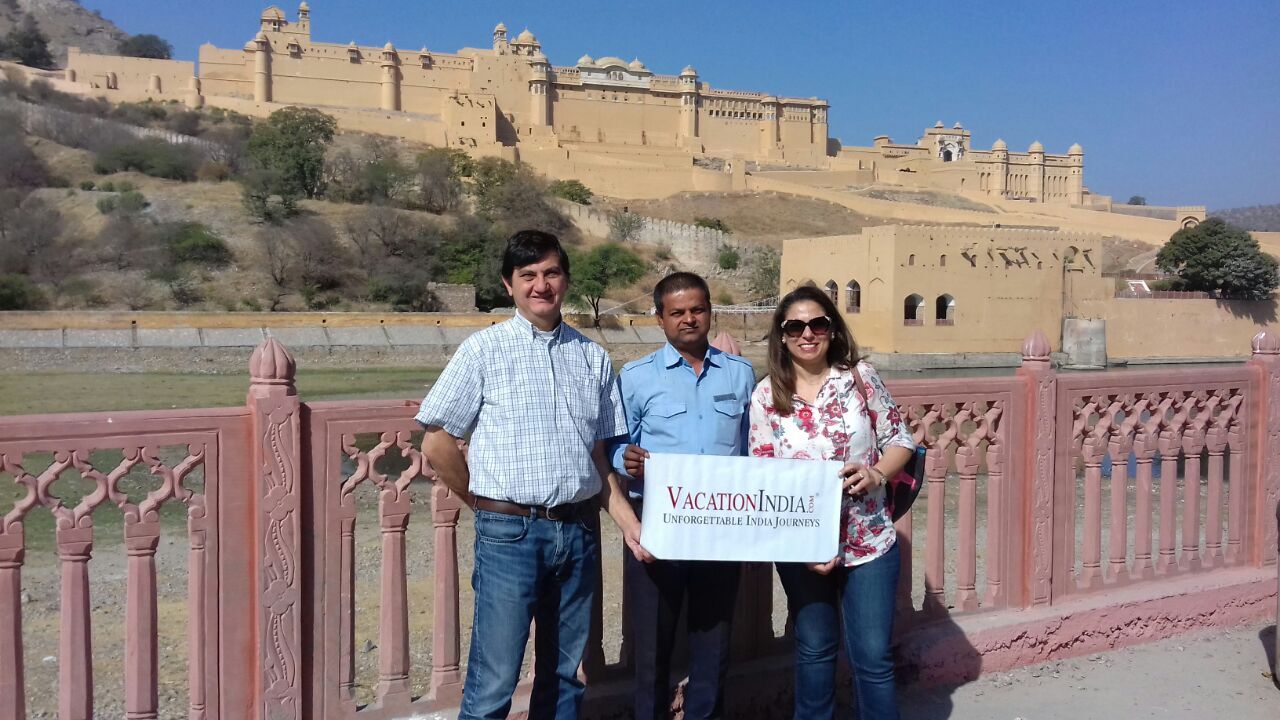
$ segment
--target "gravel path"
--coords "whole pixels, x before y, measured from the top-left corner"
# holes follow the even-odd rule
[[[1138,720],[1150,718],[1229,718],[1233,720],[1275,720],[1280,714],[1280,692],[1271,676],[1265,643],[1274,645],[1275,625],[1262,623],[1223,630],[1213,630],[1119,650],[989,675],[955,688],[903,688],[900,692],[903,720]]]

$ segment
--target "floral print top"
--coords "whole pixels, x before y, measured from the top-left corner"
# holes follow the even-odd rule
[[[859,362],[857,368],[867,392],[871,412],[867,413],[850,369],[833,367],[811,404],[797,396],[793,398],[793,414],[781,416],[774,407],[770,380],[767,376],[757,385],[752,395],[750,409],[749,452],[752,457],[834,460],[872,465],[880,459],[880,448],[895,446],[914,449],[915,443],[894,401],[874,368],[866,362]],[[887,552],[897,540],[889,511],[886,505],[886,487],[852,497],[844,494],[841,513],[842,533],[839,558],[844,566],[849,567],[869,562]],[[872,429],[871,415],[877,420]]]

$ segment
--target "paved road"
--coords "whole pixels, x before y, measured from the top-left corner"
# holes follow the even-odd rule
[[[1159,642],[986,676],[958,688],[902,689],[902,718],[906,720],[1135,720],[1151,718],[1265,720],[1280,719],[1280,690],[1271,679],[1267,645],[1274,647],[1275,626],[1269,623],[1222,630],[1201,632]]]

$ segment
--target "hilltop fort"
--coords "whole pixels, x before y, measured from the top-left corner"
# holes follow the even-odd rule
[[[512,37],[504,23],[494,27],[490,48],[464,48],[455,52],[314,41],[311,8],[303,1],[292,22],[279,7],[269,7],[259,16],[257,32],[240,48],[220,48],[208,43],[199,49],[199,73],[191,62],[131,58],[69,50],[65,79],[89,91],[105,91],[114,100],[175,99],[197,107],[207,103],[261,117],[286,104],[322,107],[344,127],[529,162],[552,176],[577,176],[599,191],[624,197],[652,197],[681,190],[742,190],[745,170],[794,169],[846,171],[855,182],[892,184],[1065,205],[1086,204],[1083,148],[1074,144],[1065,155],[1049,154],[1038,141],[1019,154],[998,140],[989,151],[970,148],[970,130],[934,125],[914,144],[899,144],[882,135],[870,147],[845,147],[828,135],[828,101],[765,92],[716,89],[690,65],[671,75],[654,72],[639,59],[582,55],[574,66],[552,66],[535,35],[527,29]]]

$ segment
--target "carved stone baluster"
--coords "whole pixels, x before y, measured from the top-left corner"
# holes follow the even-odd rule
[[[976,587],[976,564],[977,542],[976,536],[977,514],[977,498],[976,479],[979,463],[979,459],[976,446],[981,439],[985,428],[980,425],[969,437],[963,438],[955,453],[956,470],[960,478],[958,503],[959,515],[957,519],[958,529],[956,568],[957,582],[955,605],[958,609],[966,611],[976,610],[978,606]],[[954,421],[958,429],[974,415],[971,408],[967,405],[956,416]]]
[[[1000,607],[1007,604],[1003,573],[1006,561],[1006,544],[1012,540],[1006,537],[1004,471],[1006,445],[1004,441],[1005,434],[1004,409],[1002,402],[994,404],[986,414],[989,431],[986,459],[988,480],[987,485],[987,539],[985,559],[986,567],[987,591],[985,603],[988,607]]]
[[[1229,400],[1219,403],[1219,410],[1214,416],[1206,436],[1206,446],[1209,457],[1208,464],[1207,515],[1205,565],[1211,568],[1223,565],[1225,560],[1222,547],[1223,525],[1224,460],[1228,437],[1228,427],[1236,406]]]
[[[1124,414],[1124,420],[1114,428],[1107,449],[1112,460],[1110,482],[1110,513],[1108,567],[1108,576],[1111,581],[1122,584],[1128,582],[1129,576],[1127,565],[1128,539],[1127,519],[1128,459],[1133,450],[1135,429],[1143,405],[1128,396],[1113,404],[1107,412]]]
[[[434,535],[434,588],[432,652],[433,661],[431,682],[432,696],[439,701],[461,698],[460,647],[459,584],[457,552],[457,525],[463,502],[439,481],[433,483],[431,494]]]
[[[203,496],[198,496],[189,501],[188,514],[188,593],[187,598],[188,620],[188,638],[189,720],[207,720],[206,667],[207,640],[205,630],[207,607],[206,597],[207,537],[208,532],[207,515]]]
[[[91,522],[88,517],[83,518],[82,525],[76,526],[70,512],[64,510],[63,517],[58,518],[56,541],[61,573],[60,604],[59,673],[59,720],[91,720],[93,713],[92,647],[91,643],[88,563],[91,558],[93,535]]]
[[[127,561],[125,659],[125,707],[127,720],[154,720],[158,713],[158,642],[155,553],[158,543],[160,530],[159,521],[140,521],[127,515],[124,530]]]
[[[942,615],[946,613],[945,582],[945,498],[947,459],[940,448],[930,448],[926,455],[927,519],[925,558],[925,592],[922,609],[926,615]]]
[[[900,565],[896,601],[895,627],[899,632],[907,630],[914,621],[916,612],[912,599],[913,569],[913,524],[914,512],[910,510],[895,523],[896,541],[900,547]],[[901,416],[909,428],[914,440],[917,445],[928,447],[932,441],[926,421],[922,420],[917,406],[901,406]]]
[[[927,519],[925,558],[925,592],[922,610],[926,616],[941,616],[947,613],[945,578],[946,541],[945,534],[945,498],[948,461],[945,453],[956,437],[956,428],[952,420],[953,413],[944,407],[940,413],[938,420],[948,426],[926,453]]]
[[[1228,426],[1229,465],[1228,471],[1229,475],[1226,562],[1231,565],[1239,564],[1243,558],[1242,537],[1244,518],[1245,498],[1247,491],[1244,482],[1244,438],[1238,414]]]
[[[1182,435],[1188,414],[1187,399],[1179,392],[1172,397],[1173,416],[1166,423],[1160,434],[1159,445],[1162,463],[1160,489],[1159,551],[1157,569],[1162,573],[1175,573],[1179,570],[1176,557],[1176,522],[1175,518],[1177,497],[1176,493],[1178,457],[1182,443]]]
[[[1144,405],[1149,409],[1150,417],[1140,425],[1134,443],[1137,464],[1135,508],[1135,556],[1133,576],[1145,579],[1154,577],[1154,565],[1152,559],[1153,481],[1153,459],[1158,446],[1159,432],[1164,412],[1167,408],[1167,400],[1148,397]],[[1134,409],[1135,414],[1141,414],[1142,408]]]
[[[24,560],[24,544],[23,527],[20,521],[9,522],[4,516],[0,516],[0,720],[22,720],[26,719],[23,650],[21,591],[21,570]]]
[[[338,661],[340,694],[348,710],[355,711],[355,642],[354,597],[355,576],[354,563],[354,533],[356,520],[354,504],[348,506],[345,496],[338,519],[340,529],[339,616],[339,656]]]
[[[355,435],[343,435],[341,439],[344,452],[355,464],[356,471],[341,484],[339,506],[336,514],[339,538],[339,619],[338,624],[339,644],[338,671],[339,697],[344,707],[352,714],[356,711],[355,675],[356,671],[355,648],[355,573],[354,564],[357,509],[355,494],[356,487],[369,477],[371,466],[369,456],[357,447]]]
[[[1080,451],[1085,467],[1084,523],[1082,567],[1079,579],[1079,586],[1091,590],[1099,588],[1104,584],[1101,569],[1101,518],[1102,510],[1101,487],[1101,463],[1106,447],[1112,419],[1107,406],[1100,407],[1097,401],[1085,402],[1079,413],[1079,419],[1084,422],[1095,412],[1101,413],[1098,422],[1083,440]],[[1081,427],[1083,422],[1077,421],[1077,428]]]
[[[407,706],[410,700],[408,640],[407,584],[405,550],[405,534],[410,512],[409,497],[388,486],[380,492],[379,503],[382,555],[380,582],[379,665],[379,681],[376,692],[378,706],[383,708]]]
[[[1192,571],[1200,570],[1202,566],[1200,547],[1201,536],[1200,527],[1200,497],[1202,481],[1202,453],[1205,447],[1207,420],[1212,411],[1212,403],[1205,402],[1202,398],[1196,397],[1187,401],[1199,406],[1198,416],[1189,424],[1188,431],[1184,433],[1183,448],[1185,461],[1183,510],[1182,521],[1182,550],[1180,560],[1181,566]]]

